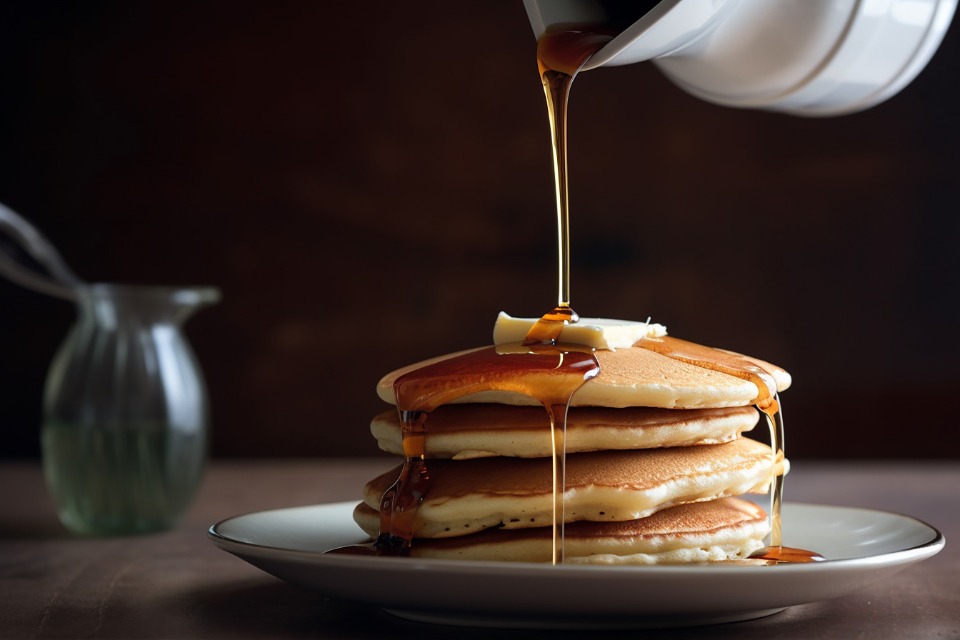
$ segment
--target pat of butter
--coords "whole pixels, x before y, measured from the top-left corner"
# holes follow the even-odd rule
[[[580,318],[577,323],[564,326],[559,339],[560,343],[585,345],[597,349],[614,350],[620,348],[628,348],[644,337],[661,337],[667,334],[666,327],[660,324],[600,318]],[[515,318],[501,311],[494,327],[494,344],[499,345],[523,342],[531,327],[537,322],[538,318]]]

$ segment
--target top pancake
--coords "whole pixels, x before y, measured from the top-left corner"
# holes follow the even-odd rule
[[[644,348],[633,347],[614,350],[599,350],[595,352],[600,368],[600,375],[586,382],[573,396],[570,406],[593,406],[617,408],[634,407],[679,408],[684,409],[730,407],[751,405],[758,395],[758,388],[754,383],[731,375],[685,363]],[[503,391],[487,391],[461,397],[453,402],[492,403],[516,405],[538,405],[537,401],[526,395]],[[384,376],[378,383],[377,392],[380,398],[392,404],[396,403],[393,387],[396,380],[407,372],[468,352],[464,351],[427,360],[398,369]],[[773,376],[780,392],[789,387],[791,380],[789,373],[777,366],[754,358],[748,358]]]

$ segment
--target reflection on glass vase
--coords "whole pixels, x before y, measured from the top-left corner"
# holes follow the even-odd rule
[[[207,453],[209,406],[203,375],[194,354],[182,332],[181,325],[195,310],[220,300],[217,289],[119,286],[98,284],[77,288],[77,320],[55,357],[46,381],[42,443],[44,473],[64,526],[80,534],[128,534],[162,530],[174,526],[190,504],[201,481]]]

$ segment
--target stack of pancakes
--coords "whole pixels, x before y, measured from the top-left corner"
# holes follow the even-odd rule
[[[753,382],[679,361],[636,346],[595,352],[601,372],[573,395],[567,420],[564,507],[564,561],[619,564],[686,563],[743,559],[761,547],[770,527],[765,512],[737,495],[766,492],[774,476],[786,472],[787,461],[774,456],[767,445],[741,435],[757,425],[759,413],[752,405],[759,392]],[[430,487],[415,516],[412,557],[548,562],[552,559],[553,526],[552,445],[547,412],[530,397],[506,392],[483,392],[437,408],[429,417],[425,444]],[[362,529],[374,538],[378,537],[380,498],[401,474],[399,466],[370,481],[353,516]],[[375,417],[370,428],[381,449],[403,456],[400,421],[395,408]],[[393,382],[403,374],[441,359],[435,359],[394,371],[379,381],[378,395],[394,404]],[[780,391],[790,386],[790,375],[779,367],[751,359],[773,376]]]

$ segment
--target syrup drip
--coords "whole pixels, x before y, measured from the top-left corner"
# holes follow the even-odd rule
[[[580,386],[576,386],[563,404],[544,405],[548,412],[550,423],[552,467],[552,564],[563,563],[564,557],[565,506],[564,502],[566,469],[566,420],[572,395]],[[564,325],[577,322],[579,317],[573,309],[561,301],[556,308],[541,317],[527,333],[523,345],[532,347],[541,346],[558,346]],[[599,374],[599,364],[594,355],[593,359],[595,370],[590,377]]]
[[[746,356],[701,345],[668,336],[657,338],[644,338],[635,345],[674,359],[706,369],[717,371],[753,382],[759,391],[753,403],[764,416],[770,429],[771,448],[775,466],[784,459],[784,428],[777,390],[777,384],[773,376],[754,361]],[[773,480],[770,493],[771,506],[770,511],[771,530],[769,546],[759,552],[764,559],[774,559],[778,562],[801,562],[800,558],[809,555],[812,559],[823,558],[814,553],[801,550],[789,549],[790,553],[782,553],[782,534],[781,512],[783,489],[783,474],[777,474]]]
[[[807,563],[825,561],[824,557],[815,552],[807,550],[782,546],[768,546],[759,550],[750,556],[751,559],[765,561],[764,564]]]
[[[552,345],[513,345],[505,347],[488,347],[466,353],[417,369],[398,378],[394,386],[402,428],[405,461],[399,478],[383,495],[380,507],[380,534],[376,543],[377,551],[384,555],[406,555],[412,543],[417,509],[429,491],[429,473],[425,447],[426,427],[430,412],[441,405],[464,396],[484,391],[506,391],[520,393],[534,398],[546,408],[552,425],[564,423],[568,404],[575,391],[600,371],[593,352]],[[562,548],[554,551],[562,561]],[[558,442],[562,452],[562,436]]]
[[[522,344],[525,346],[546,345],[556,346],[559,342],[560,336],[564,326],[575,323],[579,320],[578,314],[568,305],[560,304],[551,311],[543,315],[529,330]]]

